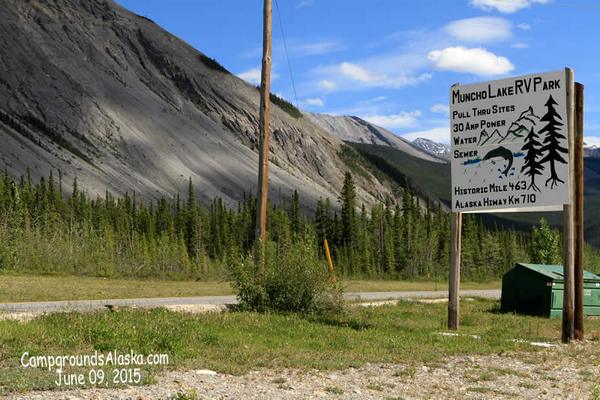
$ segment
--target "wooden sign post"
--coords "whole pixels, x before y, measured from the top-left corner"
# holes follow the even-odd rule
[[[575,200],[575,243],[574,266],[575,293],[574,306],[574,339],[579,340],[584,340],[584,316],[583,301],[584,297],[583,288],[584,248],[584,140],[583,136],[584,128],[584,86],[579,83],[575,83],[575,146],[574,150]]]
[[[462,215],[459,211],[451,214],[451,252],[449,286],[448,319],[448,328],[451,330],[457,330],[459,327],[460,303],[460,275],[461,257]]]
[[[574,264],[575,237],[574,230],[574,212],[573,208],[574,200],[574,171],[573,166],[574,156],[573,152],[574,144],[574,119],[575,115],[574,98],[574,83],[573,70],[566,68],[566,75],[567,105],[567,138],[570,151],[568,152],[569,164],[569,202],[563,206],[563,236],[564,244],[563,267],[564,288],[563,293],[562,334],[562,341],[566,343],[570,342],[574,337],[574,299],[575,295]]]

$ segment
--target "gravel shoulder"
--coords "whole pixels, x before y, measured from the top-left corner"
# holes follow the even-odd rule
[[[427,398],[434,399],[596,399],[600,398],[600,344],[595,340],[568,346],[562,345],[530,352],[506,353],[483,356],[454,356],[443,362],[410,365],[390,364],[367,364],[360,367],[337,371],[295,370],[290,369],[274,370],[256,370],[241,376],[219,374],[206,370],[168,371],[156,377],[156,384],[142,387],[130,387],[122,389],[78,389],[65,392],[36,392],[5,397],[10,400],[25,399],[46,399],[51,400],[74,399],[131,399],[135,400],[168,399],[178,393],[195,393],[198,399],[417,399]]]

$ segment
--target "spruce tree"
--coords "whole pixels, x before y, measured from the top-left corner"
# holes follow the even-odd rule
[[[195,190],[190,176],[188,186],[188,196],[186,210],[185,237],[188,254],[195,259],[197,259],[200,253],[200,223],[197,211],[195,194]]]
[[[543,156],[541,148],[542,144],[538,141],[539,137],[535,132],[533,126],[525,138],[525,143],[521,150],[526,151],[525,162],[520,171],[524,172],[526,176],[530,176],[530,183],[527,189],[532,189],[535,191],[539,192],[540,190],[535,183],[535,179],[536,175],[542,175],[542,171],[544,170],[544,165],[537,159]]]
[[[292,198],[292,202],[290,212],[290,226],[292,234],[297,235],[300,233],[300,206],[299,195],[297,191],[298,190],[294,190]]]
[[[547,187],[549,182],[551,189],[559,184],[565,182],[558,177],[556,170],[556,162],[566,164],[566,162],[560,153],[567,154],[567,149],[561,146],[561,141],[567,139],[564,135],[560,133],[561,127],[564,124],[559,121],[562,119],[556,111],[555,107],[557,104],[551,95],[546,103],[547,112],[540,120],[548,123],[538,132],[541,134],[545,133],[546,135],[543,142],[544,146],[541,150],[547,154],[540,162],[541,164],[548,163],[550,166],[550,176],[545,183]]]
[[[350,172],[346,172],[342,191],[340,196],[341,208],[341,233],[342,235],[341,240],[343,244],[348,245],[352,243],[354,239],[356,222],[356,191],[352,176]]]

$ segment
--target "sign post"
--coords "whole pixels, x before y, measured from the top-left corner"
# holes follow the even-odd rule
[[[462,215],[459,211],[451,214],[451,235],[452,239],[451,248],[451,260],[449,284],[448,323],[448,328],[452,330],[456,330],[459,328],[460,284],[461,246],[462,228]]]
[[[452,233],[448,325],[451,330],[459,326],[459,299],[461,213],[492,212],[563,211],[565,220],[564,249],[565,284],[563,339],[567,341],[573,337],[574,261],[574,176],[573,172],[574,124],[574,83],[572,69],[535,74],[467,85],[453,85],[450,91],[451,160],[453,229]]]
[[[574,184],[569,192],[569,201],[563,207],[563,235],[564,239],[563,274],[564,279],[563,300],[562,327],[562,342],[569,343],[574,337],[574,299],[575,295],[574,266],[575,235],[574,228]],[[572,70],[566,69],[567,97],[567,129],[568,133],[567,138],[570,150],[574,148],[574,82]],[[570,183],[574,183],[573,154],[571,150],[567,155],[570,167],[568,171]]]
[[[574,339],[583,341],[584,337],[583,298],[584,300],[583,283],[584,249],[584,143],[583,137],[584,125],[584,120],[583,116],[584,104],[584,89],[583,85],[579,83],[575,83],[575,147],[574,151],[575,157],[574,163],[575,179],[575,242],[574,267],[575,290],[574,309]]]

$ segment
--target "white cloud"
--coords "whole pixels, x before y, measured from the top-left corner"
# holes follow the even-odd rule
[[[350,63],[346,62],[342,62],[339,66],[339,72],[344,76],[349,78],[360,82],[369,83],[384,79],[386,78],[381,75],[372,74],[364,68],[355,64]]]
[[[518,42],[513,44],[512,43],[511,47],[517,49],[524,49],[529,48],[529,45],[527,43],[519,42]]]
[[[510,39],[512,36],[512,23],[504,18],[490,17],[478,17],[458,20],[448,23],[444,28],[446,32],[455,38],[465,42],[474,42],[485,43]]]
[[[529,7],[534,4],[546,4],[550,2],[550,0],[471,0],[471,5],[487,11],[495,10],[504,13],[513,13],[525,8]]]
[[[311,56],[316,55],[327,54],[340,51],[346,48],[343,45],[335,41],[319,41],[321,42],[303,43],[290,46],[289,51],[292,56]]]
[[[490,76],[506,74],[514,69],[513,65],[507,58],[496,55],[482,48],[467,48],[460,46],[456,47],[449,47],[442,50],[436,50],[432,51],[428,54],[428,58],[434,65],[438,69],[466,73],[470,73],[482,76]]]
[[[242,72],[237,74],[238,77],[252,84],[256,85],[260,84],[261,78],[261,67],[257,67]],[[271,81],[278,79],[279,75],[273,72],[271,74]]]
[[[531,29],[531,26],[529,24],[525,23],[521,23],[517,25],[518,28],[522,30],[524,30],[526,31]]]
[[[323,100],[320,98],[308,98],[304,100],[303,99],[302,103],[304,106],[315,107],[322,107],[325,105]]]
[[[312,72],[325,78],[318,81],[318,87],[329,91],[336,90],[359,90],[369,88],[381,88],[396,89],[411,85],[416,85],[430,79],[432,75],[429,73],[422,73],[418,75],[413,74],[399,70],[390,71],[392,68],[379,60],[369,60],[368,62],[360,63],[342,62],[342,63],[318,67]]]
[[[401,128],[405,128],[413,126],[417,123],[417,119],[423,114],[418,110],[407,112],[404,111],[397,114],[385,115],[368,115],[360,116],[360,118],[379,126],[389,129]]]
[[[429,139],[436,142],[448,144],[450,140],[450,131],[449,127],[439,127],[426,130],[411,132],[400,135],[403,137],[411,141],[418,138],[424,138]]]
[[[379,96],[363,101],[368,104],[371,103],[376,103],[384,101],[388,99],[388,97],[386,96]]]
[[[310,42],[301,42],[293,39],[288,42],[287,47],[288,55],[292,58],[298,58],[339,52],[347,49],[347,46],[340,42],[335,40],[325,40]],[[286,48],[282,40],[275,40],[273,44],[273,59],[280,59],[285,57]],[[240,53],[239,57],[247,59],[260,59],[262,56],[262,46],[257,46],[249,50]]]
[[[329,80],[325,79],[320,81],[319,82],[318,84],[319,88],[329,91],[336,89],[336,84]]]
[[[436,113],[448,114],[449,112],[449,106],[446,104],[438,103],[431,106],[431,112]]]

